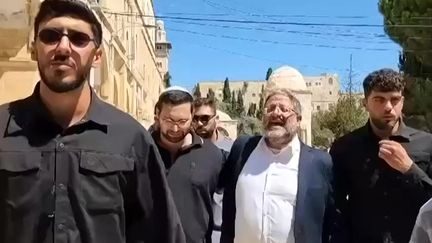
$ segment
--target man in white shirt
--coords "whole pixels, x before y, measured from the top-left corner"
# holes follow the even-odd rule
[[[410,242],[408,243],[432,243],[432,199],[431,199],[423,205],[420,210],[412,233]]]
[[[297,135],[301,120],[301,108],[300,103],[287,89],[277,89],[269,92],[266,99],[263,118],[264,136],[241,137],[236,140],[233,146],[224,170],[225,191],[223,205],[223,218],[221,243],[316,243],[329,241],[330,217],[333,213],[331,188],[332,162],[329,154],[323,151],[314,149],[302,143]]]

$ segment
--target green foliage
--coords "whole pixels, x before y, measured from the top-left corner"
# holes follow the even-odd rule
[[[200,86],[199,83],[197,84],[196,85],[194,89],[194,93],[193,94],[195,98],[200,98],[201,96]]]
[[[171,83],[170,82],[172,77],[171,76],[169,72],[165,73],[165,74],[163,78],[163,83],[166,89],[167,88],[171,86]]]
[[[379,0],[379,8],[384,17],[385,30],[392,40],[399,44],[403,49],[400,60],[400,67],[403,72],[411,77],[432,78],[432,52],[430,51],[432,47],[432,30],[431,26],[432,22],[432,1],[428,0]]]
[[[238,135],[238,136],[243,135],[256,135],[261,133],[262,129],[262,121],[256,118],[246,116],[241,119],[241,121],[239,121],[237,129]]]
[[[243,94],[239,91],[237,94],[237,100],[235,109],[236,113],[239,117],[245,114],[245,110],[243,98]]]
[[[354,96],[350,95],[342,95],[339,99],[336,105],[332,107],[327,111],[315,113],[312,118],[312,133],[313,139],[312,143],[316,146],[321,147],[327,147],[331,144],[333,140],[338,138],[362,126],[366,123],[368,115],[360,103],[360,100]]]
[[[207,96],[207,98],[210,98],[216,100],[215,94],[213,90],[213,89],[210,88],[208,91]]]
[[[379,0],[380,11],[384,17],[385,30],[392,40],[399,44],[403,49],[399,59],[399,67],[406,77],[408,82],[404,107],[405,121],[411,126],[428,131],[432,131],[432,113],[431,115],[432,100],[430,96],[432,90],[431,86],[432,74],[432,37],[432,30],[431,26],[432,22],[432,0]]]
[[[223,93],[223,102],[229,102],[231,99],[231,93],[229,83],[228,77],[227,77],[224,82]]]
[[[251,117],[255,117],[256,113],[256,111],[257,107],[255,103],[251,103],[248,110],[247,115]]]
[[[266,79],[268,82],[270,75],[271,77],[272,72],[273,72],[272,68],[268,68],[266,75]]]

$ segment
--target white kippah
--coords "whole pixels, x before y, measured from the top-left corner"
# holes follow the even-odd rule
[[[186,89],[180,86],[172,86],[170,87],[169,87],[162,92],[163,93],[165,93],[171,91],[182,91],[186,93],[187,93],[192,96],[192,94]]]

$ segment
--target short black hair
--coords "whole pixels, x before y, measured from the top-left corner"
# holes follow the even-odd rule
[[[386,68],[375,71],[371,73],[364,79],[363,84],[364,93],[366,98],[370,95],[372,91],[387,92],[399,91],[403,92],[405,87],[404,79],[402,74],[392,69]]]
[[[169,91],[163,92],[159,97],[159,98],[156,104],[156,109],[155,114],[159,114],[162,109],[164,104],[173,105],[179,105],[187,103],[191,103],[191,111],[193,111],[193,107],[192,102],[193,104],[193,99],[192,95],[187,92],[179,90],[171,90]]]
[[[203,106],[210,106],[214,113],[216,113],[216,102],[214,98],[208,97],[210,98],[196,98],[193,103],[194,108],[195,110]]]
[[[75,18],[80,19],[90,24],[93,33],[96,46],[99,47],[102,42],[102,27],[100,23],[93,12],[83,1],[77,0],[45,0],[40,4],[40,8],[35,18],[34,25],[34,39],[36,40],[39,31],[39,27],[42,22],[47,21],[53,18],[66,16]]]

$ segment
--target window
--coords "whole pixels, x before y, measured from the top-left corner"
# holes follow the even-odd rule
[[[331,78],[329,78],[328,83],[329,81],[329,85],[333,85],[333,79]]]
[[[252,97],[256,97],[256,94],[254,93],[252,93]]]
[[[332,91],[329,91],[329,94],[332,95]]]
[[[320,106],[318,104],[316,107],[316,110],[320,111],[318,110],[320,110]]]

